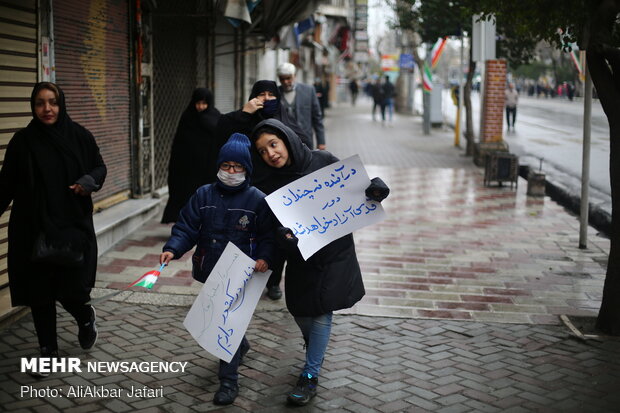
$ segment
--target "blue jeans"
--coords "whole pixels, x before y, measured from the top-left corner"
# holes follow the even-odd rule
[[[393,115],[394,105],[393,98],[386,98],[385,101],[385,107],[386,107],[388,111],[389,121],[392,121],[393,119]]]
[[[332,321],[332,312],[315,317],[295,317],[295,320],[301,330],[306,346],[306,362],[304,367],[303,374],[309,374],[313,377],[318,377],[330,337]]]
[[[238,368],[240,364],[241,360],[241,355],[249,349],[250,345],[245,336],[244,336],[241,342],[239,347],[233,357],[230,363],[220,360],[219,365],[218,377],[220,381],[226,380],[232,382],[237,383],[238,379]]]

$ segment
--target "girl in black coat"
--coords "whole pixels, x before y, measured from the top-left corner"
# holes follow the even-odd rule
[[[363,297],[365,292],[352,234],[348,234],[328,244],[305,261],[296,247],[296,240],[291,230],[281,227],[277,230],[280,244],[287,253],[285,287],[287,308],[294,317],[302,332],[306,346],[306,361],[303,372],[296,386],[288,396],[288,402],[299,405],[305,405],[316,393],[319,373],[330,336],[333,311],[351,307]],[[276,120],[267,120],[258,124],[252,134],[254,147],[264,163],[269,167],[270,173],[262,177],[257,176],[253,182],[256,187],[268,194],[306,175],[338,161],[336,157],[324,150],[310,151],[290,128]],[[373,199],[379,202],[387,196],[388,191],[384,184],[376,177],[365,193]],[[382,193],[375,196],[376,185],[382,185]]]
[[[221,113],[215,108],[213,95],[207,88],[198,88],[193,93],[190,103],[181,116],[172,146],[168,172],[168,180],[169,198],[162,217],[161,223],[172,223],[176,222],[179,212],[196,190],[203,185],[215,182],[217,170],[216,159],[221,145],[217,142],[216,129]]]
[[[93,211],[91,193],[100,189],[105,179],[107,170],[93,136],[89,131],[71,120],[67,113],[63,91],[53,83],[42,82],[35,85],[30,100],[33,118],[27,127],[17,132],[9,142],[0,174],[0,211],[4,212],[13,200],[9,225],[8,268],[12,306],[30,306],[42,356],[57,356],[56,315],[55,301],[59,301],[75,318],[79,327],[78,339],[82,348],[88,349],[93,346],[97,337],[94,308],[87,304],[94,283],[97,263],[97,247],[92,215]],[[70,264],[36,262],[33,253],[34,241],[42,234],[57,245],[69,247],[83,258]]]

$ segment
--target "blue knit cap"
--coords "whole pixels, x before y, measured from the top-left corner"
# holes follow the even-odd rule
[[[246,135],[239,133],[233,133],[220,150],[217,160],[217,164],[218,168],[222,163],[229,161],[234,161],[244,166],[247,172],[246,176],[250,176],[252,173],[252,164],[250,151],[251,143]]]

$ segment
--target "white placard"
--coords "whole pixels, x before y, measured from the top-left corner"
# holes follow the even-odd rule
[[[307,259],[320,249],[331,242],[360,228],[379,222],[385,218],[385,213],[380,203],[368,200],[365,195],[365,190],[371,183],[358,154],[343,160],[339,161],[303,177],[269,195],[266,199],[271,209],[282,224],[292,230],[299,240],[298,247],[304,259]]]
[[[229,242],[190,309],[183,323],[192,336],[205,350],[224,361],[229,363],[237,350],[246,331],[254,311],[268,280],[271,270],[264,273],[254,272],[255,261],[248,257],[233,243]]]

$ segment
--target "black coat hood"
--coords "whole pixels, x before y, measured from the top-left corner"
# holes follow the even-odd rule
[[[305,261],[298,250],[286,254],[287,261],[285,283],[286,301],[287,307],[293,316],[318,316],[329,312],[351,307],[363,297],[365,292],[360,269],[355,250],[353,236],[348,234],[326,245]],[[255,142],[261,129],[269,127],[286,145],[293,162],[288,166],[280,168],[267,167],[264,175],[256,177],[259,181],[253,181],[258,188],[268,194],[304,176],[338,161],[335,156],[324,150],[310,150],[299,138],[295,132],[278,120],[270,119],[259,123],[252,131],[251,140]],[[258,162],[265,163],[259,156]]]

